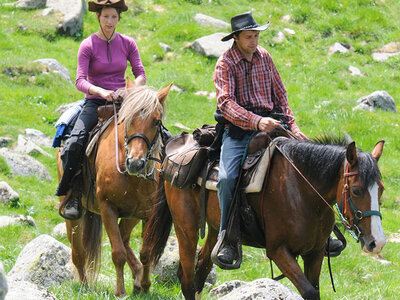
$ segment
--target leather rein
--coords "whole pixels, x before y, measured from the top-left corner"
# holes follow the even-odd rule
[[[127,137],[126,122],[124,124],[124,139],[125,157],[129,156],[128,155],[128,146],[131,141],[135,138],[140,138],[144,140],[148,148],[145,160],[145,164],[150,160],[160,162],[161,164],[161,160],[152,156],[152,152],[159,137],[161,133],[162,122],[160,120],[157,124],[157,131],[152,141],[152,143],[143,133],[135,133]],[[116,167],[119,173],[125,175],[129,175],[127,169],[121,171],[120,167],[119,156],[118,133],[118,124],[117,117],[118,119],[115,103],[113,102],[114,115],[115,131],[115,139],[116,161]],[[145,174],[140,174],[137,176],[156,181],[155,180],[155,167],[154,165],[150,172]]]

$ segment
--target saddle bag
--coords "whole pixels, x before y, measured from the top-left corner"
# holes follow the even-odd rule
[[[193,139],[193,135],[183,131],[179,136],[173,137],[168,143],[165,148],[166,156],[163,163],[162,170],[162,174],[165,180],[178,188],[185,189],[195,186],[198,177],[201,170],[207,163],[207,147],[202,147]]]

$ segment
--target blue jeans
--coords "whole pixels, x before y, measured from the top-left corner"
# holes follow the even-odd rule
[[[221,210],[221,215],[220,232],[227,228],[227,220],[234,193],[235,187],[239,173],[241,161],[243,155],[247,147],[251,134],[252,133],[246,133],[242,139],[234,139],[228,136],[227,131],[226,127],[222,139],[222,144],[220,158],[218,183],[217,185],[219,202]]]

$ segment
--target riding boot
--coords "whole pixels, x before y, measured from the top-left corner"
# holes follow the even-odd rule
[[[344,249],[345,247],[342,242],[338,239],[335,239],[331,237],[330,236],[326,242],[326,252],[325,256],[327,256],[329,252],[329,256],[331,257],[335,257],[339,255]]]

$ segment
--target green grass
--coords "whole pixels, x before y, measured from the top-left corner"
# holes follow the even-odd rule
[[[118,31],[135,38],[145,67],[149,85],[160,88],[172,82],[185,89],[185,92],[171,92],[168,100],[166,125],[175,135],[181,131],[174,123],[181,123],[192,129],[207,123],[212,123],[216,102],[205,97],[193,95],[197,91],[214,91],[212,75],[216,61],[195,54],[186,44],[202,36],[220,31],[209,27],[201,27],[192,20],[196,12],[203,13],[228,22],[233,15],[250,9],[259,24],[271,20],[271,27],[260,35],[260,44],[270,52],[285,83],[291,107],[303,132],[311,137],[327,132],[339,133],[345,130],[356,142],[358,147],[366,151],[371,151],[376,142],[382,139],[386,141],[384,151],[379,163],[386,189],[382,198],[383,226],[387,236],[400,230],[400,170],[399,114],[381,111],[373,112],[352,111],[357,99],[378,90],[384,90],[394,97],[399,110],[400,92],[398,85],[400,78],[399,57],[393,57],[384,63],[373,62],[371,52],[390,42],[399,41],[400,31],[400,2],[396,0],[272,0],[268,1],[254,0],[218,0],[210,2],[206,0],[127,0],[130,10],[122,16]],[[40,10],[23,10],[3,5],[13,0],[0,0],[0,136],[12,137],[14,144],[24,128],[35,128],[51,136],[55,133],[54,124],[59,116],[54,112],[58,106],[81,99],[83,94],[76,90],[74,85],[53,74],[42,74],[42,67],[32,61],[41,58],[55,58],[68,69],[73,80],[76,74],[76,54],[81,41],[99,28],[94,14],[85,14],[82,32],[73,37],[60,36],[56,32],[56,15],[44,18],[40,16]],[[54,195],[57,180],[55,159],[37,155],[38,160],[46,166],[53,178],[52,182],[12,175],[4,160],[0,159],[0,181],[6,181],[20,196],[20,202],[7,205],[0,205],[0,215],[23,214],[33,216],[38,227],[17,226],[0,229],[0,258],[7,272],[12,268],[19,253],[29,241],[41,234],[49,234],[54,226],[62,221],[57,212],[58,199]],[[388,243],[380,256],[393,263],[388,267],[362,253],[360,248],[347,233],[348,247],[342,255],[331,260],[337,292],[332,291],[326,261],[321,272],[321,294],[323,299],[394,299],[400,297],[399,244]],[[114,299],[115,275],[108,239],[104,235],[103,260],[101,274],[109,277],[111,281],[100,281],[93,288],[81,287],[77,282],[67,282],[51,289],[59,299]],[[262,277],[271,277],[270,268],[262,250],[244,247],[244,263],[239,271],[218,271],[217,284],[234,279],[250,281]],[[151,295],[127,297],[131,299],[183,299],[179,285],[158,284],[152,277]],[[328,48],[335,42],[342,42],[353,46],[354,50],[344,54],[327,55]],[[274,44],[271,38],[286,27],[295,30],[296,34],[282,44]],[[132,246],[138,254],[140,230],[135,228],[132,238]],[[348,70],[349,65],[358,67],[365,77],[352,77]],[[125,279],[128,293],[133,289],[130,275],[126,267]],[[171,53],[164,53],[158,42],[168,43],[172,48]],[[291,21],[287,24],[280,19],[285,15],[291,15]],[[209,299],[209,290],[205,289],[202,298]],[[45,149],[55,157],[56,149]],[[295,289],[285,278],[282,283]],[[274,275],[280,273],[275,267]],[[69,246],[66,239],[60,240]]]

